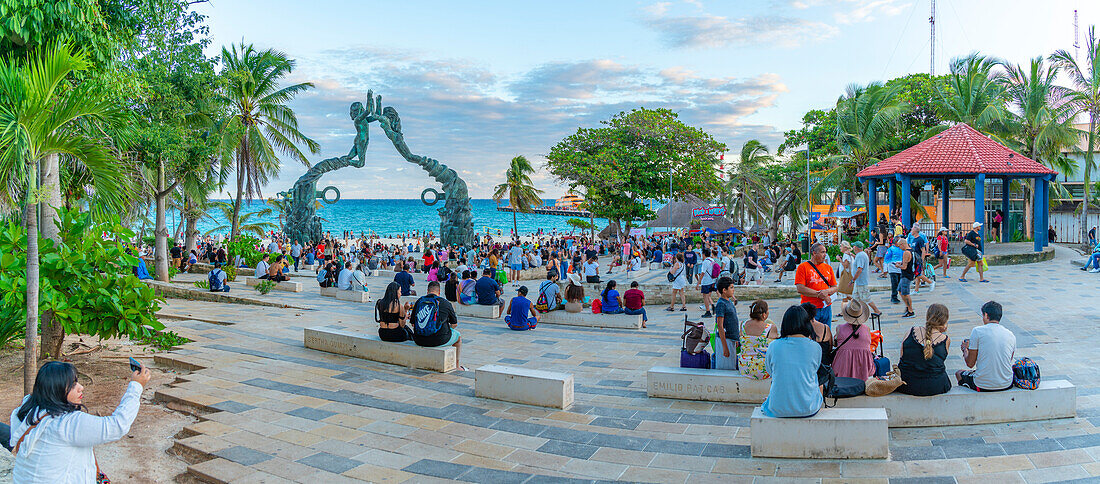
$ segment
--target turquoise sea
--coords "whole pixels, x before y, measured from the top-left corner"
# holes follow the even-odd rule
[[[325,205],[317,212],[324,220],[324,230],[336,233],[346,230],[366,233],[373,231],[382,236],[414,230],[439,232],[439,218],[437,210],[441,203],[430,207],[425,205],[418,199],[343,199],[331,205]],[[497,211],[495,202],[490,199],[473,199],[472,205],[475,228],[481,233],[485,233],[486,228],[503,230],[506,234],[512,227],[512,213]],[[517,215],[519,233],[524,234],[535,232],[539,228],[549,231],[556,228],[559,232],[572,230],[565,222],[571,217],[521,213]],[[210,217],[199,222],[199,232],[204,234],[209,230],[228,223],[218,211],[210,211]],[[257,211],[267,207],[262,201],[256,201],[249,205],[245,205],[241,212]],[[166,219],[171,233],[180,221],[177,214],[169,213]],[[273,211],[271,215],[258,219],[278,225],[278,214]],[[596,219],[595,223],[602,228],[608,223],[603,219]],[[545,200],[545,205],[553,205],[554,199]]]

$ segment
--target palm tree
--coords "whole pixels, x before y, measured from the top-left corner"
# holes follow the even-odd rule
[[[805,180],[804,164],[793,160],[778,160],[769,154],[767,146],[756,140],[749,140],[743,145],[736,169],[726,184],[727,199],[734,202],[730,208],[733,212],[738,214],[740,223],[743,227],[747,224],[766,223],[770,237],[776,237],[780,220],[785,216],[791,217],[792,222],[800,219],[797,215],[804,204]]]
[[[297,145],[302,144],[313,154],[319,153],[319,144],[299,131],[297,116],[287,105],[297,94],[313,87],[309,82],[280,87],[279,81],[293,70],[295,64],[284,53],[274,50],[257,51],[252,45],[241,44],[222,49],[223,72],[227,85],[221,100],[230,107],[230,117],[222,123],[221,151],[223,160],[235,163],[237,192],[234,200],[231,220],[231,238],[240,232],[240,214],[242,199],[246,198],[250,201],[260,194],[261,187],[278,173],[280,162],[275,149],[309,167],[309,162]]]
[[[29,394],[32,389],[37,367],[39,308],[38,216],[34,200],[39,190],[37,184],[39,164],[47,157],[62,154],[78,159],[101,180],[118,182],[119,172],[113,168],[117,160],[102,139],[87,135],[85,131],[73,129],[75,125],[86,120],[98,119],[106,124],[119,124],[122,115],[103,90],[86,82],[73,87],[65,84],[71,73],[86,70],[90,64],[83,53],[74,53],[67,44],[57,44],[34,53],[23,62],[0,58],[0,113],[0,185],[5,193],[6,203],[13,206],[17,197],[22,197],[27,238],[26,269],[26,333],[24,372],[24,391]]]
[[[1003,130],[1006,113],[1003,84],[998,80],[998,75],[992,71],[1001,61],[975,53],[964,57],[952,59],[946,85],[937,82],[935,103],[937,112],[942,119],[959,123],[964,123],[981,132],[994,137],[1000,142],[1004,143],[997,135]],[[943,125],[931,128],[926,137],[942,132],[947,126]]]
[[[520,155],[513,158],[510,163],[510,167],[505,174],[505,182],[496,186],[492,199],[498,203],[507,195],[513,214],[514,233],[518,236],[518,223],[516,212],[531,213],[533,208],[542,204],[541,196],[542,190],[535,189],[529,174],[535,172],[528,160],[524,156]]]
[[[238,225],[238,229],[240,233],[251,233],[263,239],[265,232],[279,228],[275,223],[261,221],[251,222],[251,220],[267,216],[274,212],[270,207],[239,214]],[[233,213],[234,205],[227,202],[216,201],[212,201],[207,203],[210,208],[214,208],[220,211],[223,218],[229,220]],[[230,225],[225,224],[214,227],[203,234],[208,235],[219,232],[223,232],[230,229]],[[207,215],[210,219],[214,218]]]
[[[1094,155],[1098,119],[1100,119],[1100,39],[1096,38],[1094,26],[1090,26],[1087,40],[1086,63],[1081,66],[1072,54],[1064,50],[1058,50],[1050,58],[1070,79],[1074,87],[1068,94],[1070,102],[1077,113],[1087,113],[1089,117],[1089,130],[1087,134],[1087,150],[1084,154],[1084,163],[1081,167],[1083,178],[1083,194],[1079,226],[1082,243],[1087,244],[1088,239],[1087,235],[1088,227],[1087,218],[1089,210],[1091,172],[1095,168]]]

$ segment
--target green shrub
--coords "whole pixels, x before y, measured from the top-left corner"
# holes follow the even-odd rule
[[[235,281],[237,274],[237,267],[230,265],[227,266],[222,269],[225,271],[227,278],[227,282],[231,282]]]
[[[236,257],[239,256],[243,257],[246,266],[253,267],[262,259],[262,253],[256,248],[260,243],[260,239],[250,235],[239,235],[227,242],[226,246],[228,258],[228,265],[236,265]]]
[[[183,337],[171,331],[160,331],[137,338],[137,342],[147,344],[157,349],[164,351],[170,350],[175,347],[192,342],[187,338]]]
[[[209,281],[204,279],[205,280],[200,280],[196,281],[193,283],[196,288],[204,289],[208,290],[209,288]]]
[[[275,285],[274,281],[267,280],[263,280],[256,285],[256,290],[262,294],[267,294],[273,289]]]

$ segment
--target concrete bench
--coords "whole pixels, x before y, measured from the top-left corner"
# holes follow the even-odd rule
[[[366,303],[370,302],[369,293],[361,290],[341,290],[337,289],[335,296],[337,300],[347,301],[361,303]]]
[[[547,313],[539,313],[538,319],[540,324],[548,324],[605,328],[640,329],[642,324],[642,315],[615,314],[594,314],[590,311],[584,311],[577,313],[570,313],[563,310],[555,310]]]
[[[652,397],[693,400],[741,403],[762,403],[767,397],[770,390],[771,379],[758,380],[743,376],[735,371],[671,367],[653,367],[647,373],[647,396]]]
[[[316,327],[304,329],[304,344],[306,348],[374,361],[413,368],[445,372],[453,371],[456,367],[456,351],[453,346],[441,347],[421,347],[412,342],[396,343],[381,341],[376,334],[335,329],[326,327]]]
[[[489,306],[483,305],[463,305],[456,302],[450,302],[458,318],[469,317],[487,319],[499,319],[503,310],[503,306],[493,305]],[[401,303],[415,303],[420,296],[401,296]]]
[[[328,297],[336,297],[338,290],[336,287],[320,287],[320,292],[321,296]]]
[[[280,281],[275,283],[274,290],[277,290],[291,292],[302,292],[303,288],[302,283],[289,281]],[[247,286],[256,286],[263,280],[252,277],[248,277],[244,280]]]
[[[572,374],[537,370],[498,365],[487,365],[475,369],[475,396],[479,397],[524,404],[565,409],[571,406],[574,400],[574,380]]]
[[[818,459],[886,459],[889,454],[889,434],[886,412],[883,408],[822,408],[815,416],[804,418],[774,418],[765,416],[758,406],[751,415],[751,456],[756,457],[801,458]]]
[[[1076,417],[1076,387],[1066,380],[1042,380],[1038,389],[1030,390],[1015,388],[1001,392],[980,393],[966,388],[955,386],[946,394],[924,397],[918,397],[895,393],[881,397],[863,396],[837,400],[837,407],[884,407],[887,413],[890,427],[915,427],[965,425],[1071,418]]]

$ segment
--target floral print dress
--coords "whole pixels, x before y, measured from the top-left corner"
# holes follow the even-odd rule
[[[760,335],[756,336],[747,335],[745,331],[745,325],[748,321],[742,323],[740,334],[740,345],[738,358],[739,370],[742,375],[759,380],[770,378],[765,366],[765,357],[768,346],[771,340],[767,337],[773,325],[772,321],[768,319]]]

